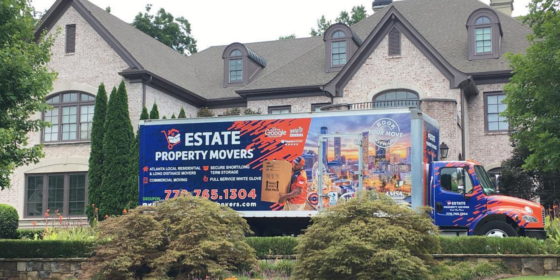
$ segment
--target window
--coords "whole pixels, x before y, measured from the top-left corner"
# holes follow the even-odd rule
[[[376,108],[401,107],[417,107],[419,104],[419,96],[414,92],[406,90],[393,90],[389,91],[383,92],[374,97],[373,102],[373,107]]]
[[[319,103],[317,104],[312,104],[311,107],[311,112],[319,112],[321,111],[321,107],[331,105],[330,103]]]
[[[76,32],[76,25],[66,25],[66,53],[73,53],[75,52]]]
[[[505,117],[500,116],[500,113],[504,112],[507,107],[507,104],[502,103],[505,98],[505,94],[500,92],[498,93],[486,93],[484,96],[485,103],[486,123],[486,130],[489,132],[499,132],[508,131],[509,125]]]
[[[474,188],[471,180],[467,169],[462,168],[443,168],[440,173],[440,182],[442,189],[452,192],[461,193],[472,193]]]
[[[482,28],[476,28],[476,54],[478,54],[491,53],[492,51],[491,28],[491,27],[486,27]]]
[[[53,96],[47,99],[47,103],[54,108],[43,113],[44,120],[51,123],[51,127],[45,128],[43,132],[43,142],[87,141],[91,140],[91,131],[94,111],[95,97],[88,94],[76,92],[68,92]]]
[[[333,42],[332,45],[332,65],[334,66],[338,66],[345,65],[346,63],[346,44],[345,40],[340,42]]]
[[[391,56],[400,56],[401,54],[401,34],[399,30],[395,28],[394,28],[390,31],[389,35],[388,44],[388,55]]]
[[[493,58],[499,58],[500,41],[502,34],[501,24],[497,15],[493,10],[484,8],[475,11],[470,16],[467,22],[468,36],[468,40],[469,60]]]
[[[271,114],[286,114],[291,112],[291,106],[271,106],[269,107],[268,108],[268,113]]]
[[[231,83],[238,82],[242,82],[243,78],[243,59],[241,58],[242,54],[239,50],[234,50],[230,53],[230,57],[240,57],[238,58],[234,58],[229,60],[229,82]]]
[[[52,174],[26,175],[25,205],[24,217],[43,217],[48,208],[52,215],[56,210],[63,216],[84,216],[87,203],[87,173],[67,173],[63,174]]]

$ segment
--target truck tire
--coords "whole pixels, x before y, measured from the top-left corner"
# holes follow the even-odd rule
[[[514,237],[518,236],[518,234],[514,228],[508,224],[504,222],[497,221],[493,221],[484,225],[479,229],[475,235],[480,235],[492,237],[498,237],[502,238],[507,237]]]

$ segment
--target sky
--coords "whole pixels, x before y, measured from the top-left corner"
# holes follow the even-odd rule
[[[329,20],[333,21],[343,9],[350,12],[352,7],[362,5],[366,8],[368,15],[372,15],[372,0],[285,0],[281,1],[261,0],[152,0],[88,0],[101,8],[111,7],[111,13],[126,22],[131,23],[136,15],[140,12],[144,12],[146,4],[153,4],[152,13],[162,8],[176,17],[184,16],[191,24],[192,35],[197,41],[198,52],[211,46],[228,45],[234,42],[246,43],[277,40],[279,36],[294,34],[299,38],[308,37],[312,27],[316,29],[316,21],[323,15]],[[530,0],[514,0],[513,17],[528,14],[527,6]],[[55,0],[32,0],[32,5],[39,11],[43,11],[51,7]],[[481,0],[481,2],[489,4],[490,0]]]

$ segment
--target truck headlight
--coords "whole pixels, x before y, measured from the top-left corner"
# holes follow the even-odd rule
[[[530,215],[523,215],[522,218],[523,221],[527,222],[531,222],[535,223],[539,221],[534,217]]]
[[[527,213],[532,214],[533,212],[532,208],[528,206],[524,206],[526,207],[524,208]]]

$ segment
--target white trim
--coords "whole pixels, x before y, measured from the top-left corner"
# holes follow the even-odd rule
[[[395,79],[388,85],[384,85],[376,88],[370,91],[368,95],[368,100],[370,103],[373,99],[373,97],[382,92],[394,89],[401,89],[410,90],[416,92],[419,96],[419,100],[420,100],[426,97],[422,89],[418,86],[400,82],[396,79]]]
[[[55,81],[54,85],[53,86],[53,90],[49,93],[47,97],[54,94],[65,91],[79,91],[88,93],[94,95],[92,96],[96,96],[98,88],[83,84],[72,82],[74,81]]]

